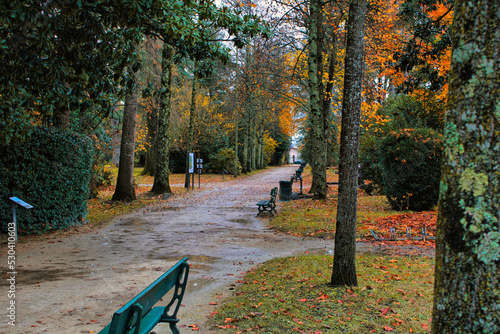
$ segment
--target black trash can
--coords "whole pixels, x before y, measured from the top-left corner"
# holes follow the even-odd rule
[[[298,169],[297,171],[296,169],[296,175],[295,175],[298,180],[300,178],[303,171],[302,169]]]
[[[292,190],[292,186],[293,182],[291,181],[280,181],[280,193],[279,199],[282,201],[289,201],[291,198]]]

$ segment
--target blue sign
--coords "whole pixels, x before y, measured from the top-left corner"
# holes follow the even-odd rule
[[[16,197],[10,197],[9,199],[15,203],[27,209],[29,209],[33,208],[33,206]]]

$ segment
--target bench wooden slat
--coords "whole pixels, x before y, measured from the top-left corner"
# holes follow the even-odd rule
[[[102,334],[149,333],[158,322],[170,322],[173,333],[178,333],[175,323],[177,322],[176,316],[182,300],[187,282],[189,267],[187,263],[187,257],[185,257],[135,297],[114,313],[110,324],[98,334]],[[175,288],[173,297],[167,306],[159,307],[153,307],[163,296],[169,292],[172,288]],[[136,328],[139,321],[141,328]],[[131,322],[129,317],[134,317]],[[138,312],[141,319],[136,319],[139,317]]]

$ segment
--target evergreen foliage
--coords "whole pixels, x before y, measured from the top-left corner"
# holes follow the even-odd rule
[[[87,211],[86,201],[89,196],[89,184],[94,153],[94,147],[90,139],[73,132],[54,129],[34,128],[30,137],[25,142],[13,142],[9,145],[0,145],[0,217],[2,231],[7,231],[7,224],[12,221],[11,202],[8,198],[13,196],[18,197],[33,205],[33,209],[27,210],[21,209],[17,210],[17,218],[18,230],[20,234],[34,234],[78,225],[82,223]]]
[[[432,209],[438,203],[443,145],[442,136],[431,129],[422,128],[420,129],[406,129],[400,132],[392,132],[382,141],[378,150],[380,157],[380,163],[382,170],[382,187],[393,210],[404,210],[423,211]]]
[[[397,94],[389,97],[377,111],[377,114],[390,119],[390,121],[382,127],[386,130],[393,130],[409,128],[422,128],[424,127],[431,128],[441,133],[443,128],[444,105],[431,97],[428,98],[429,101],[425,104],[422,102],[424,98],[418,99],[413,96],[404,94]]]
[[[383,193],[383,167],[381,162],[381,158],[384,153],[381,149],[382,142],[389,133],[393,132],[397,133],[409,129],[425,128],[433,130],[438,133],[442,133],[443,129],[443,123],[444,105],[440,104],[435,100],[430,100],[426,104],[412,96],[404,94],[400,94],[389,97],[377,111],[377,114],[382,120],[378,126],[370,128],[363,135],[360,144],[360,154],[359,161],[361,165],[361,174],[363,178],[372,181],[368,187],[372,190],[377,190]]]

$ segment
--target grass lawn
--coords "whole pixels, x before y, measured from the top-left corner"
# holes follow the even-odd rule
[[[302,200],[297,200],[286,202],[279,202],[279,215],[269,221],[269,226],[275,230],[297,236],[307,236],[327,238],[333,238],[335,234],[335,220],[337,212],[337,197],[330,197],[324,201]],[[358,229],[361,237],[366,235],[370,232],[362,228],[366,223],[377,218],[390,216],[402,213],[395,211],[389,209],[385,196],[367,196],[361,194],[358,199]]]
[[[268,262],[251,271],[240,282],[234,296],[217,308],[212,314],[210,323],[222,333],[367,333],[428,333],[430,328],[430,318],[432,306],[434,259],[427,257],[394,257],[370,254],[357,255],[358,287],[350,288],[332,288],[327,285],[331,276],[332,257],[323,255],[307,255],[276,259]]]

